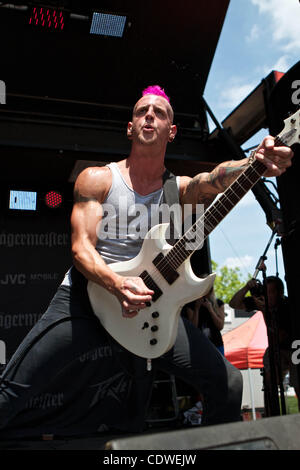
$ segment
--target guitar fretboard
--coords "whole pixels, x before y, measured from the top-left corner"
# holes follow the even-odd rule
[[[241,199],[259,180],[266,170],[266,166],[254,158],[249,165],[213,204],[211,204],[208,208],[175,244],[162,261],[159,269],[162,274],[170,269],[176,269],[201,246],[203,242],[212,231],[224,218],[230,211]],[[200,244],[194,242],[196,234],[202,233]],[[284,145],[279,136],[275,137],[275,145]],[[191,249],[191,241],[195,246]]]

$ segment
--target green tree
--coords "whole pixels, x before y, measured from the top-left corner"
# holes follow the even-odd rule
[[[225,266],[218,268],[218,264],[212,260],[212,270],[217,273],[215,281],[214,286],[215,293],[217,298],[221,299],[224,303],[228,303],[236,292],[245,285],[245,283],[252,277],[249,273],[247,278],[243,279],[241,271],[239,267],[233,268],[229,268]]]

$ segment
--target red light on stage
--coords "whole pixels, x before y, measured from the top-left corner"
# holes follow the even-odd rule
[[[65,20],[63,11],[61,10],[51,8],[39,7],[31,7],[29,14],[29,18],[28,23],[31,25],[36,26],[42,29],[50,31],[63,31],[65,24]]]
[[[50,208],[56,208],[60,206],[62,202],[62,196],[59,192],[55,191],[49,191],[45,196],[45,201],[46,205]]]

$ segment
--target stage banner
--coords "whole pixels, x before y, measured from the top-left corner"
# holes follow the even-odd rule
[[[70,230],[69,215],[60,213],[56,216],[38,215],[30,216],[20,213],[19,217],[7,215],[2,221],[0,231],[0,364],[6,364],[24,337],[31,329],[44,312],[71,263],[70,242]]]

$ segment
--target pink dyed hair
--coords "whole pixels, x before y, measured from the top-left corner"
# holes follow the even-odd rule
[[[148,95],[146,94],[151,94],[159,96],[161,96],[167,100],[170,104],[170,99],[166,94],[164,90],[158,85],[151,85],[153,86],[149,86],[143,90],[142,95],[143,96]]]

